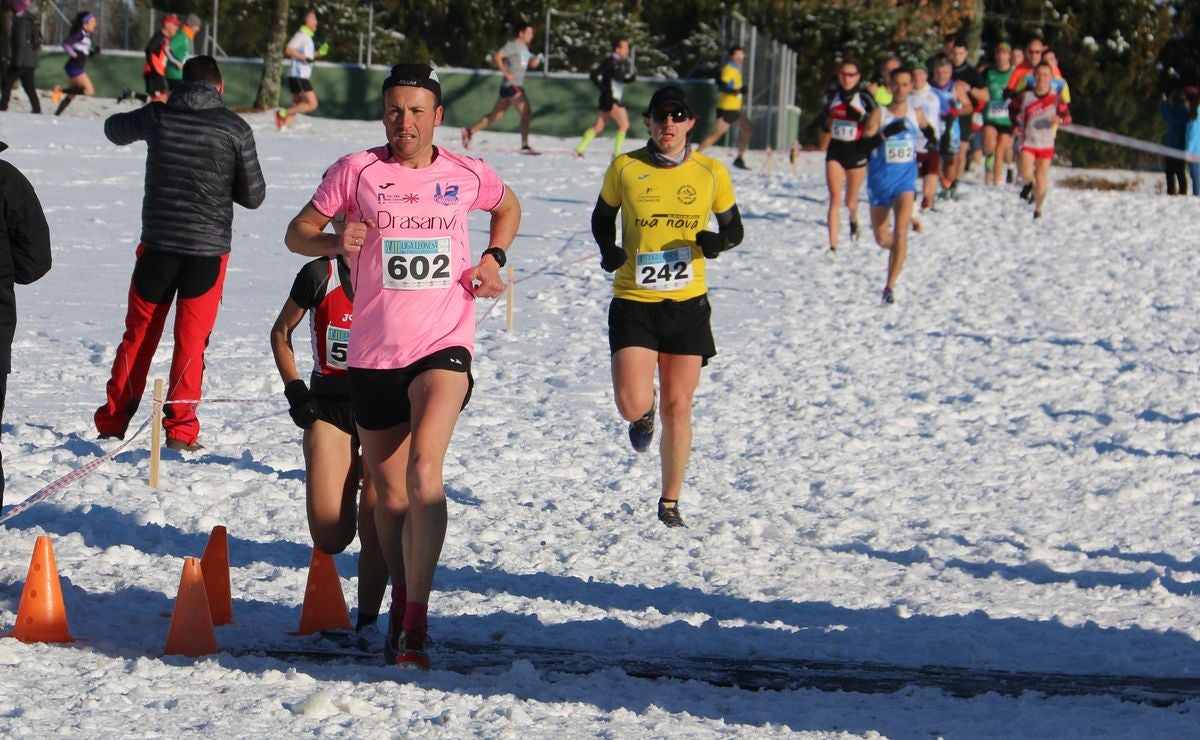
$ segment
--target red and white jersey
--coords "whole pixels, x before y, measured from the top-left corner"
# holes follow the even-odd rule
[[[293,283],[290,298],[299,306],[307,311],[313,362],[310,386],[316,394],[339,395],[349,393],[346,383],[348,351],[353,317],[352,290],[348,284],[349,270],[345,261],[334,257],[323,257],[311,261],[300,270]]]
[[[872,97],[859,90],[851,92],[839,91],[829,94],[826,99],[827,123],[832,141],[844,143],[855,142],[862,138],[862,133],[866,120],[877,105]]]
[[[1052,91],[1040,97],[1032,90],[1027,89],[1016,99],[1014,124],[1023,134],[1023,147],[1042,150],[1053,149],[1057,129],[1054,119],[1057,115],[1061,123],[1070,123],[1070,113],[1067,105],[1056,92]]]
[[[457,345],[472,351],[475,329],[474,296],[466,276],[473,262],[467,223],[470,211],[495,209],[504,197],[505,184],[485,162],[437,148],[431,166],[414,169],[394,162],[386,145],[344,156],[329,169],[312,200],[313,207],[330,218],[343,215],[350,221],[374,221],[378,227],[369,229],[362,250],[349,256],[354,295],[354,332],[348,354],[348,366],[369,369],[393,369],[405,367],[437,351]]]

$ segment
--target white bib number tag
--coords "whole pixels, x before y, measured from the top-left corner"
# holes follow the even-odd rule
[[[914,161],[915,155],[913,144],[910,140],[885,141],[885,150],[886,162],[889,164],[900,164]]]
[[[834,140],[846,142],[856,140],[858,131],[858,124],[852,121],[836,120],[832,122],[831,135]]]
[[[404,239],[384,238],[382,245],[382,284],[385,289],[402,290],[420,290],[445,288],[451,286],[451,241],[449,236],[424,239]]]
[[[611,89],[613,100],[619,103],[622,99],[623,93],[623,84],[620,80],[613,79],[611,82]]]
[[[690,248],[681,248],[659,252],[641,253],[637,254],[637,279],[639,286],[646,289],[664,291],[680,289],[689,284],[693,280],[692,255]]]
[[[1008,114],[1008,108],[1007,104],[1001,101],[991,101],[988,105],[988,117],[992,120],[1006,118]]]
[[[349,329],[339,327],[329,326],[326,332],[326,365],[331,368],[347,370],[347,356],[350,333]]]

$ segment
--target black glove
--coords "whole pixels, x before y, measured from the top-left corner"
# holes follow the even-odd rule
[[[863,119],[864,113],[854,106],[846,106],[845,115],[848,119],[857,121]]]
[[[726,249],[725,241],[720,234],[706,230],[702,230],[697,233],[695,239],[706,259],[714,259],[718,257],[720,253]]]
[[[624,249],[615,245],[600,246],[601,258],[601,266],[606,272],[611,273],[620,268],[625,262],[627,257]]]
[[[882,132],[885,137],[890,137],[903,132],[907,129],[907,126],[904,119],[896,119],[883,128]]]
[[[92,57],[100,55],[101,49],[98,45],[89,50],[89,56]]]
[[[320,411],[316,400],[303,380],[297,379],[286,384],[284,393],[289,403],[289,413],[295,424],[302,429],[310,429],[314,423],[319,417]]]
[[[742,95],[745,95],[748,91],[748,87],[747,85],[743,85],[740,89],[736,91],[738,93]]]

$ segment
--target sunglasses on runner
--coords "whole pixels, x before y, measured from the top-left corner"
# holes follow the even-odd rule
[[[658,109],[650,112],[651,119],[658,123],[665,123],[669,117],[674,123],[682,123],[690,117],[687,111],[680,109],[674,109],[670,110],[662,109]]]

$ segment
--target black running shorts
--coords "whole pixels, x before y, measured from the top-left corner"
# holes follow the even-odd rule
[[[313,87],[310,79],[306,78],[292,77],[287,77],[289,91],[294,95],[298,95],[307,92],[313,91]]]
[[[725,110],[717,108],[716,114],[719,119],[730,125],[736,124],[740,119],[742,115],[742,110]]]
[[[867,166],[868,156],[862,150],[858,142],[830,141],[826,154],[826,161],[834,161],[838,163],[845,169],[855,169]]]
[[[409,397],[409,386],[422,373],[429,370],[447,370],[466,373],[468,378],[468,388],[460,408],[465,408],[470,399],[474,383],[471,373],[471,355],[465,347],[449,347],[422,358],[405,368],[377,370],[350,367],[348,373],[351,390],[351,401],[355,420],[360,427],[369,430],[382,430],[410,422],[412,409]]]
[[[706,294],[684,301],[665,300],[656,302],[644,302],[613,298],[609,310],[609,341],[611,354],[627,347],[642,347],[666,354],[701,356],[704,364],[717,353],[711,327],[711,308]]]
[[[330,396],[314,393],[313,395],[319,409],[318,419],[334,426],[353,437],[357,437],[357,430],[349,397],[343,396]]]

